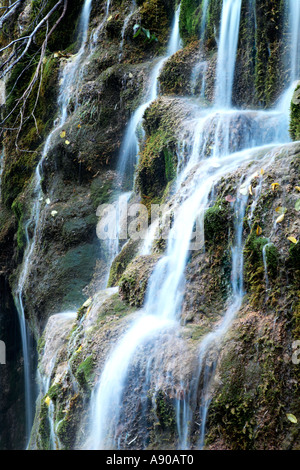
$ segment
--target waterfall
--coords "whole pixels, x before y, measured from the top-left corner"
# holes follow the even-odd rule
[[[36,169],[32,184],[32,192],[34,199],[29,218],[24,227],[26,244],[22,265],[14,295],[15,301],[19,316],[24,363],[25,399],[26,421],[26,438],[29,439],[33,418],[33,399],[31,389],[32,385],[31,380],[30,350],[28,332],[25,319],[24,290],[30,271],[33,254],[35,249],[38,235],[38,227],[43,199],[43,194],[41,184],[43,163],[51,146],[53,137],[65,123],[68,117],[68,107],[73,91],[72,84],[76,81],[87,42],[89,18],[91,9],[92,0],[85,0],[82,11],[79,24],[80,44],[80,48],[74,59],[69,62],[64,68],[60,86],[58,101],[60,116],[53,129],[48,136],[44,145],[41,157]]]
[[[133,0],[132,3],[129,13],[126,17],[124,21],[124,22],[121,33],[120,51],[119,54],[119,62],[121,62],[123,54],[123,50],[124,42],[125,37],[126,29],[130,20],[132,16],[135,11],[136,7],[136,2]]]
[[[290,58],[291,64],[290,81],[293,82],[300,78],[300,2],[293,0],[288,0],[289,19],[290,33],[291,38],[290,41]]]
[[[141,139],[138,134],[140,130],[143,139],[144,134],[141,128],[141,124],[144,113],[147,108],[158,96],[158,78],[164,63],[168,58],[179,50],[181,46],[181,42],[179,32],[179,27],[180,5],[179,5],[175,13],[170,38],[168,44],[166,56],[159,59],[155,65],[150,75],[148,91],[142,103],[133,114],[128,123],[121,146],[118,162],[118,171],[131,190],[132,184],[132,180],[137,157],[139,150],[139,144]],[[129,182],[125,181],[127,176]]]
[[[250,162],[268,167],[274,160],[272,149],[274,144],[288,142],[288,108],[281,103],[271,111],[247,111],[231,109],[232,92],[241,10],[241,0],[223,0],[218,56],[215,103],[211,109],[199,111],[198,121],[191,135],[190,150],[187,162],[179,168],[176,186],[176,192],[172,200],[174,222],[168,237],[166,252],[157,263],[149,280],[144,306],[109,354],[91,399],[91,423],[85,448],[100,449],[122,448],[119,426],[125,415],[126,399],[130,401],[129,374],[132,361],[139,361],[139,350],[144,346],[148,355],[145,367],[140,364],[138,377],[130,378],[153,390],[158,390],[161,379],[171,374],[170,366],[166,372],[162,363],[164,352],[163,333],[170,335],[173,346],[176,342],[174,335],[180,326],[180,317],[185,287],[185,270],[196,226],[197,250],[202,250],[204,242],[204,213],[213,200],[214,188],[218,181]],[[241,306],[244,293],[243,284],[243,223],[248,200],[248,188],[253,177],[245,170],[237,189],[236,201],[233,206],[234,216],[234,238],[231,257],[231,293],[221,319],[215,328],[202,339],[198,353],[197,377],[190,385],[190,392],[185,392],[183,381],[178,384],[183,391],[176,403],[176,416],[178,436],[178,449],[189,449],[189,424],[198,406],[200,417],[200,429],[199,448],[204,448],[206,423],[211,397],[211,389],[223,340]],[[162,58],[156,63],[151,76],[151,85],[145,100],[131,118],[121,148],[119,170],[124,176],[130,160],[134,164],[139,145],[139,140],[136,133],[146,107],[157,97],[157,81],[162,66],[166,58]],[[168,48],[169,52],[179,47],[175,21]],[[150,240],[154,233],[155,225],[149,231],[145,250],[149,252]],[[200,404],[196,397],[200,387]],[[203,9],[207,8],[208,2],[204,0]],[[239,133],[234,132],[238,123]]]
[[[223,0],[220,31],[216,77],[215,102],[216,106],[222,108],[229,108],[231,104],[232,92],[234,76],[236,56],[238,42],[241,7],[242,0]]]

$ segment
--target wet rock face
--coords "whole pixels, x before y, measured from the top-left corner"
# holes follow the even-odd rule
[[[5,360],[4,364],[1,359],[0,369],[0,410],[1,416],[0,443],[1,449],[23,449],[25,444],[25,419],[24,398],[23,383],[24,379],[23,374],[21,340],[19,332],[18,315],[15,308],[13,300],[9,292],[8,285],[4,277],[2,275],[0,278],[0,340],[5,343],[4,358],[1,353],[1,358]]]
[[[300,138],[300,84],[298,81],[298,85],[297,85],[292,98],[291,107],[291,113],[290,132],[291,138],[294,140],[299,140]]]

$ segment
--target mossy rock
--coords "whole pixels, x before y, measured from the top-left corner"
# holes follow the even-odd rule
[[[140,256],[136,258],[130,263],[119,281],[120,293],[121,298],[132,306],[141,307],[143,304],[148,284],[149,279],[159,258],[159,255],[147,255],[143,256]]]
[[[295,141],[300,140],[300,83],[299,83],[295,90],[292,100],[291,104],[290,115],[290,134],[291,138]]]

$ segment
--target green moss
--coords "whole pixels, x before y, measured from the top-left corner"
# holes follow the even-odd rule
[[[113,188],[114,179],[112,177],[105,180],[101,179],[103,178],[98,178],[93,180],[90,188],[91,192],[91,197],[95,210],[99,205],[103,204],[108,203],[114,193]]]
[[[179,24],[181,37],[184,39],[187,39],[193,36],[199,36],[200,31],[201,17],[201,0],[182,0],[181,5],[180,18],[180,22]]]
[[[300,139],[300,86],[299,84],[295,90],[291,104],[290,113],[290,135],[292,139],[296,141]]]
[[[128,305],[120,299],[119,294],[114,294],[116,295],[111,296],[108,300],[102,307],[97,319],[97,324],[99,325],[103,319],[104,319],[109,315],[117,316],[118,317],[122,317],[132,312],[133,310],[132,308],[128,307]]]
[[[50,387],[48,391],[48,396],[49,396],[51,400],[56,400],[61,392],[61,384],[57,383],[56,383]]]
[[[137,247],[138,243],[136,242],[129,241],[123,248],[121,252],[115,257],[111,266],[109,278],[108,283],[108,287],[116,286],[118,282],[128,265],[134,258],[136,254],[138,246]]]
[[[186,47],[180,50],[169,59],[164,66],[159,78],[160,86],[162,94],[175,94],[185,96],[192,93],[191,86],[191,73],[196,62],[199,61],[197,54],[199,50],[199,41],[193,41]]]
[[[173,179],[176,173],[177,161],[177,157],[174,150],[173,138],[169,131],[163,131],[161,128],[148,138],[138,164],[136,182],[137,186],[143,197],[147,197],[149,203],[149,197],[153,203],[153,198],[161,197],[166,187],[167,183]]]
[[[273,316],[262,322],[250,314],[247,320],[239,324],[231,338],[231,345],[222,359],[219,372],[221,386],[213,399],[209,413],[208,424],[209,433],[207,441],[208,445],[221,436],[228,448],[232,450],[251,450],[272,448],[274,442],[278,444],[278,431],[282,428],[284,391],[281,378],[282,374],[282,364],[279,359],[282,353],[282,343],[274,338],[274,331],[271,326],[274,320]]]

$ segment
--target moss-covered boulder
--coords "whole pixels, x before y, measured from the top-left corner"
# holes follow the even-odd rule
[[[128,266],[119,281],[120,293],[121,298],[132,306],[141,307],[143,304],[146,291],[149,279],[160,256],[160,255],[155,254],[153,255],[146,255],[135,258]]]
[[[292,139],[295,140],[300,140],[300,84],[299,82],[294,92],[291,104],[290,130],[290,134]]]

